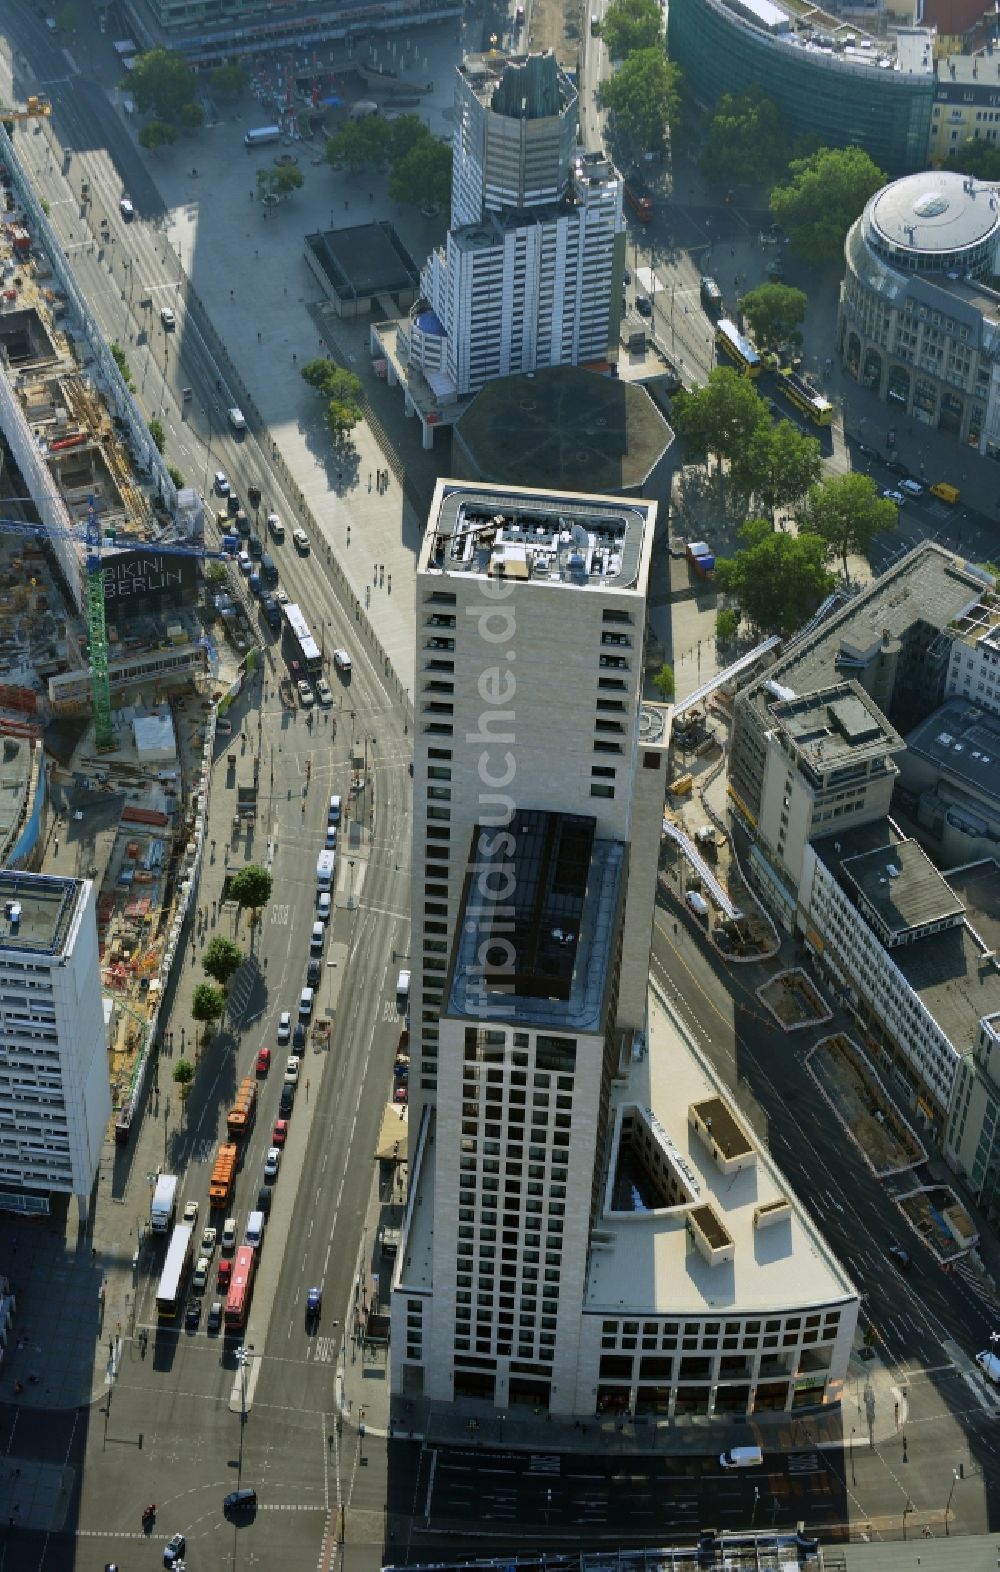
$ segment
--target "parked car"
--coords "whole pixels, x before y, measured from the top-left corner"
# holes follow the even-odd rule
[[[291,1028],[291,1015],[289,1011],[283,1011],[279,1018],[277,1033],[277,1041],[279,1045],[286,1044],[289,1039]]]
[[[269,1217],[271,1206],[271,1188],[266,1184],[259,1189],[256,1205],[256,1209],[264,1214],[265,1218]]]
[[[277,1146],[272,1146],[267,1153],[264,1164],[264,1178],[266,1182],[273,1182],[277,1178],[280,1164],[281,1152]]]
[[[325,923],[329,920],[331,912],[331,898],[329,892],[324,892],[319,895],[317,902],[317,915],[320,921]]]
[[[293,1052],[300,1055],[304,1054],[306,1045],[306,1029],[303,1023],[297,1021],[292,1036],[292,1046]]]
[[[321,962],[317,959],[311,958],[307,965],[307,972],[306,976],[307,984],[315,989],[320,985],[322,972]]]
[[[335,849],[337,845],[337,825],[328,825],[326,830],[325,841],[325,849]]]
[[[257,1054],[256,1063],[256,1073],[261,1076],[266,1075],[270,1069],[271,1059],[271,1050],[267,1047],[261,1047]]]
[[[279,1118],[274,1124],[272,1132],[272,1141],[273,1147],[283,1147],[286,1143],[288,1132],[288,1120]]]
[[[294,1056],[290,1056],[286,1063],[285,1077],[286,1081],[295,1084],[298,1082],[300,1059]]]

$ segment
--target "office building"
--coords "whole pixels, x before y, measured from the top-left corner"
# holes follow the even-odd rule
[[[746,1413],[818,1405],[839,1397],[857,1316],[857,1296],[706,1067],[663,1010],[649,1005],[648,961],[670,733],[670,709],[641,701],[646,603],[656,505],[611,497],[543,493],[439,481],[418,563],[415,730],[409,1195],[392,1293],[393,1393],[447,1403],[464,1396],[502,1410],[515,1403],[562,1415]]]
[[[86,1217],[111,1110],[94,891],[91,881],[0,871],[0,1209],[41,1215],[49,1211],[53,1195],[75,1195],[81,1218]]]
[[[845,370],[887,403],[887,421],[909,419],[941,430],[993,457],[1000,456],[1000,294],[991,286],[999,268],[1000,214],[995,187],[940,169],[897,181],[875,193],[847,235],[838,322],[838,347]]]
[[[421,297],[397,332],[388,323],[373,329],[373,347],[387,359],[389,380],[403,382],[408,411],[420,417],[428,447],[436,425],[455,423],[466,400],[491,380],[557,366],[596,365],[606,368],[617,356],[625,236],[620,175],[603,155],[577,149],[577,92],[551,54],[526,56],[472,55],[457,69],[451,224],[445,243],[430,255],[421,273]]]
[[[196,9],[186,0],[122,0],[123,18],[143,48],[168,47],[201,68],[223,65],[233,58],[282,50],[305,50],[317,44],[349,40],[365,41],[372,33],[411,34],[414,28],[461,18],[462,6],[455,0],[386,0],[375,9],[345,6],[338,0],[284,4],[271,0],[201,0]]]
[[[992,42],[983,54],[950,54],[937,60],[935,91],[928,147],[928,160],[933,166],[941,165],[967,142],[981,140],[996,144],[1000,130],[1000,52]],[[970,0],[977,11],[976,21],[982,16],[981,0]],[[932,25],[933,19],[925,15],[926,25]]]
[[[935,87],[932,31],[922,27],[899,27],[891,37],[868,35],[854,21],[775,0],[670,0],[667,31],[669,55],[682,70],[687,90],[710,113],[723,94],[758,89],[777,105],[789,139],[804,137],[812,144],[831,147],[860,146],[891,176],[924,167]]]

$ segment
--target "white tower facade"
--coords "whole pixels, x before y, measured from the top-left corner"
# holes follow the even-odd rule
[[[0,1189],[37,1202],[40,1211],[49,1193],[73,1193],[84,1216],[96,1176],[111,1107],[96,917],[96,893],[91,881],[3,871],[0,875]]]

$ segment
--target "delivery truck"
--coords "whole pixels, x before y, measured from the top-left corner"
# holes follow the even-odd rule
[[[282,133],[279,125],[270,125],[247,130],[244,139],[245,145],[249,149],[279,141]]]
[[[712,550],[706,542],[688,542],[686,546],[686,558],[691,568],[696,575],[705,579],[710,579],[714,576],[715,560]]]
[[[151,1231],[158,1234],[167,1234],[173,1226],[176,1212],[176,1200],[178,1184],[178,1177],[170,1174],[160,1174],[156,1182],[151,1207]]]

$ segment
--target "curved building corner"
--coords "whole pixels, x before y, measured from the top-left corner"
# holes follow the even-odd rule
[[[926,161],[935,85],[930,31],[920,28],[900,29],[894,44],[865,36],[858,28],[814,9],[807,19],[768,0],[671,0],[668,16],[668,45],[671,58],[683,71],[687,87],[697,102],[711,110],[723,93],[739,93],[756,86],[777,104],[790,137],[809,136],[830,147],[860,146],[890,175],[921,169]]]

